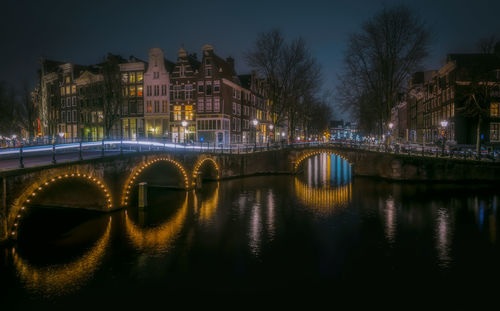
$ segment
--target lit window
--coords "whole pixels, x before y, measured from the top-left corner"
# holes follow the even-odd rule
[[[129,95],[132,96],[136,96],[136,86],[134,85],[130,86],[129,87]]]
[[[212,100],[211,98],[207,98],[206,101],[205,109],[207,112],[211,112],[212,110]]]
[[[218,80],[216,81],[214,81],[214,92],[216,92],[216,93],[220,91],[220,81]]]
[[[141,85],[137,86],[137,96],[143,96],[143,87],[144,86]]]
[[[220,110],[220,98],[216,97],[215,99],[214,97],[213,110],[215,112],[219,112]]]
[[[141,72],[137,72],[137,76],[136,79],[137,77],[137,82],[142,82],[143,80],[143,73]]]
[[[129,78],[130,83],[135,83],[136,81],[136,74],[135,72],[131,72]]]
[[[490,141],[492,142],[496,142],[500,141],[500,123],[490,123]]]
[[[499,104],[500,103],[491,103],[490,108],[490,116],[493,117],[500,117]]]

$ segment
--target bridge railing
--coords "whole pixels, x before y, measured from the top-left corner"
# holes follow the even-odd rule
[[[23,168],[28,161],[30,166],[61,163],[133,152],[159,151],[196,152],[204,152],[220,154],[245,154],[290,148],[313,147],[333,146],[385,153],[409,155],[422,157],[449,158],[471,160],[498,161],[500,155],[494,153],[477,155],[473,152],[444,150],[433,146],[404,146],[400,147],[366,143],[331,141],[326,143],[315,141],[285,142],[287,141],[275,142],[225,145],[208,142],[184,143],[173,143],[160,139],[140,140],[108,139],[108,140],[55,144],[54,140],[52,144],[29,146],[22,146],[15,148],[0,149],[0,169]]]

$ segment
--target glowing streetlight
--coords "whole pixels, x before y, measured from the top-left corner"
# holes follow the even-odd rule
[[[273,126],[274,128],[273,124],[270,124],[269,126],[270,130],[273,130]]]
[[[440,122],[442,127],[445,128],[447,127],[448,123],[448,121],[446,120],[444,120]]]
[[[184,131],[184,142],[186,142],[186,129],[188,122],[187,124],[187,120],[186,122],[185,120],[181,122],[182,127],[183,125]]]
[[[392,131],[392,129],[394,125],[392,122],[388,124],[389,127]]]
[[[257,119],[253,119],[255,120],[252,120],[253,125],[255,126],[255,130],[256,132],[254,136],[255,136],[254,148],[256,148],[257,132],[257,127],[258,123],[259,123]]]

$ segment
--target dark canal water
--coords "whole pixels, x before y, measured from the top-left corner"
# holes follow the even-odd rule
[[[498,185],[406,184],[359,178],[352,179],[349,163],[332,155],[320,155],[308,159],[301,176],[262,176],[206,183],[201,191],[188,192],[159,189],[149,189],[150,206],[143,210],[133,207],[110,214],[104,214],[65,209],[32,207],[20,226],[18,243],[2,251],[0,259],[1,306],[50,309],[54,304],[71,307],[97,300],[166,300],[168,295],[295,293],[321,293],[327,295],[344,286],[376,289],[387,288],[394,289],[417,285],[426,288],[497,287],[500,274],[500,249],[497,234],[499,190]]]

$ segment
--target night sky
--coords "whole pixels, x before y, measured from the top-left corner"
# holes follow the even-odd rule
[[[336,81],[336,74],[341,67],[342,55],[349,33],[357,31],[362,23],[386,5],[397,3],[406,3],[422,16],[434,31],[432,50],[424,69],[432,69],[438,67],[447,54],[453,52],[474,52],[478,38],[494,34],[500,36],[500,1],[477,0],[473,1],[454,0],[386,1],[369,0],[359,1],[249,1],[126,1],[53,1],[49,0],[39,1],[2,1],[0,20],[3,43],[0,49],[0,79],[20,88],[25,80],[31,88],[35,85],[39,57],[84,64],[97,63],[108,52],[117,53],[127,57],[132,55],[147,61],[147,51],[153,47],[161,47],[169,60],[175,60],[177,51],[182,43],[188,51],[201,54],[201,47],[207,43],[213,45],[217,54],[223,57],[235,57],[238,74],[248,72],[243,55],[251,46],[259,32],[279,28],[289,37],[303,36],[309,44],[314,54],[323,67],[325,81],[324,88],[332,88]]]

